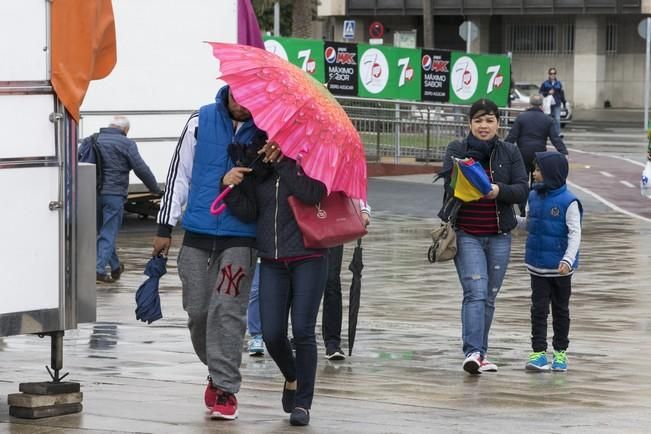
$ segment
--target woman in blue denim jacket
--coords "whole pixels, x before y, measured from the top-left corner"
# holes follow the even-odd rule
[[[462,369],[473,375],[497,370],[497,366],[487,359],[488,336],[494,314],[495,300],[503,281],[509,260],[511,247],[510,231],[518,225],[512,205],[525,201],[528,194],[528,177],[520,152],[515,145],[500,140],[497,136],[499,124],[499,109],[495,103],[487,99],[480,99],[471,106],[469,114],[470,133],[464,140],[451,142],[447,148],[441,175],[445,180],[444,206],[438,216],[447,221],[449,207],[445,205],[453,194],[449,185],[453,157],[460,158],[471,157],[482,164],[492,184],[492,191],[477,201],[460,204],[455,220],[458,251],[454,261],[463,291],[462,314],[462,332],[464,360]]]

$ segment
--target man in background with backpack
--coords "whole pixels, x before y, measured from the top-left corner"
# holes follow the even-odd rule
[[[158,195],[162,194],[155,177],[140,155],[136,143],[127,137],[130,126],[129,120],[123,116],[115,116],[107,128],[101,128],[99,132],[83,140],[78,153],[80,161],[95,163],[98,171],[97,206],[98,219],[97,246],[96,278],[98,282],[110,283],[118,279],[125,268],[120,262],[115,249],[117,237],[122,221],[124,204],[127,197],[129,182],[129,173],[132,169],[138,177],[151,192]],[[107,272],[106,266],[110,266],[110,272]]]

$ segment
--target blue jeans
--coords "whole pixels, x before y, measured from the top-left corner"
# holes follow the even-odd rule
[[[249,297],[247,316],[247,325],[250,336],[255,336],[262,335],[262,329],[260,315],[259,294],[260,272],[260,265],[259,262],[256,266]]]
[[[101,229],[99,229],[97,237],[97,249],[96,272],[102,274],[106,274],[106,266],[109,265],[112,270],[119,270],[120,262],[116,252],[116,242],[118,233],[122,223],[124,205],[125,201],[125,197],[120,195],[99,195],[99,203],[98,212],[101,212]]]
[[[264,342],[269,353],[287,381],[297,380],[297,390],[295,400],[295,406],[310,410],[314,392],[317,363],[317,351],[315,331],[317,316],[326,284],[328,262],[326,256],[316,258],[306,259],[293,262],[278,262],[262,259],[260,270],[260,309]],[[287,335],[290,311],[293,336],[296,350],[295,358]]]
[[[470,235],[459,229],[457,233],[457,241],[458,251],[454,261],[463,291],[463,299],[461,312],[462,328],[463,351],[465,355],[475,352],[480,352],[482,356],[486,354],[488,346],[488,337],[495,309],[495,300],[503,281],[509,261],[511,246],[511,234],[502,234],[483,236]]]
[[[560,122],[561,108],[561,103],[554,105],[551,106],[551,111],[550,115],[554,121],[556,130],[559,136],[561,132]]]

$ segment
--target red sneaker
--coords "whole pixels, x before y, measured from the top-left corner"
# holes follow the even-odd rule
[[[216,401],[211,411],[211,419],[221,419],[232,420],[238,418],[238,405],[237,400],[234,394],[223,391],[217,388],[217,396]]]
[[[208,383],[204,395],[204,399],[206,407],[211,411],[215,404],[217,397],[217,391],[218,389],[213,386],[212,380],[210,376],[207,377]]]

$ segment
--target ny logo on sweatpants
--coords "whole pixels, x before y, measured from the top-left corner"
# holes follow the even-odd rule
[[[216,288],[218,293],[222,293],[226,295],[239,296],[240,292],[240,284],[245,275],[243,268],[240,266],[238,270],[233,275],[232,264],[228,264],[221,269],[221,279],[219,283]],[[233,293],[231,293],[231,289],[234,289]]]

